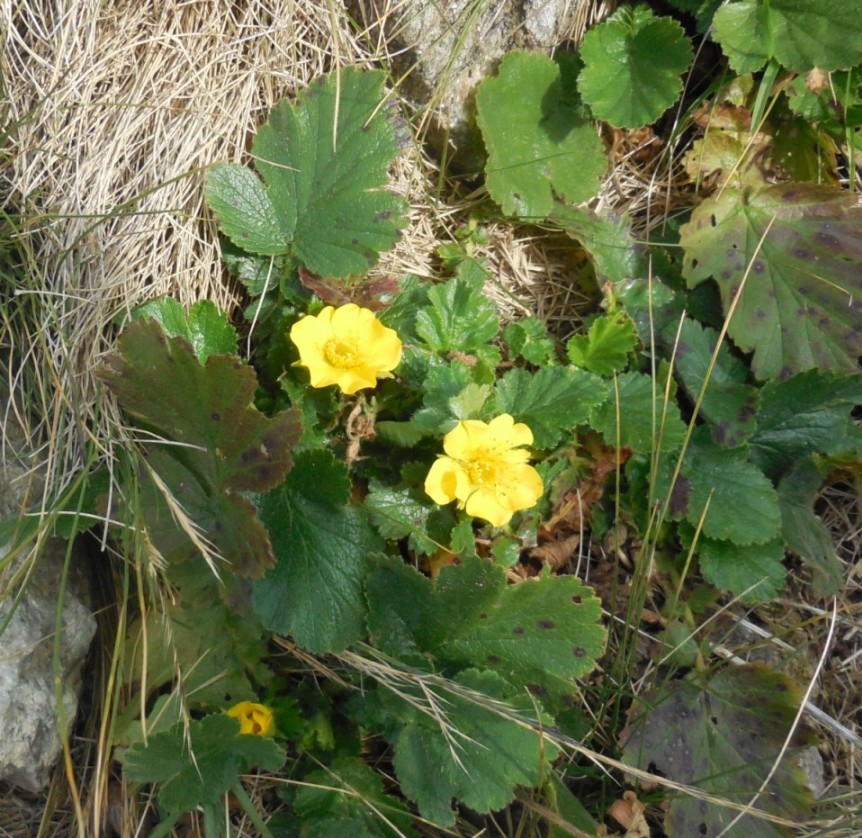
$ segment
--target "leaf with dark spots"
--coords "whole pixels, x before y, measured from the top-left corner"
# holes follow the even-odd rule
[[[301,267],[298,270],[298,277],[303,286],[314,293],[327,305],[340,306],[351,302],[374,311],[382,310],[385,306],[380,297],[393,296],[399,292],[398,281],[393,277],[334,279],[325,279]]]
[[[726,313],[739,292],[739,300],[727,333],[742,350],[753,353],[752,367],[758,378],[765,380],[810,369],[856,372],[862,348],[862,332],[853,328],[862,322],[862,208],[852,194],[823,185],[797,184],[789,200],[787,185],[778,184],[750,192],[729,188],[703,202],[680,232],[685,255],[683,274],[691,288],[713,276],[718,284]],[[758,262],[764,269],[747,271],[752,262]]]
[[[712,359],[718,334],[714,330],[703,327],[695,321],[687,318],[680,329],[680,341],[685,342],[686,352],[677,352],[676,372],[693,402],[701,398],[700,413],[708,421],[714,441],[722,447],[732,448],[742,444],[753,433],[756,426],[755,418],[758,402],[758,391],[746,383],[747,371],[744,365],[729,353],[726,345],[722,345],[711,368]]]
[[[481,666],[493,668],[516,688],[527,682],[538,684],[557,697],[572,692],[574,679],[590,671],[603,648],[605,633],[599,622],[602,607],[592,592],[572,576],[548,576],[507,587],[502,568],[475,557],[467,557],[460,564],[444,567],[433,582],[398,560],[391,560],[368,577],[369,631],[374,644],[387,653],[415,660],[418,654],[427,654],[459,666]],[[580,657],[570,655],[572,641],[579,641]],[[392,600],[392,590],[402,591],[404,595]]]
[[[253,516],[253,510],[235,493],[267,490],[281,483],[292,466],[292,449],[300,437],[299,421],[295,411],[284,412],[271,419],[258,412],[252,403],[257,384],[254,371],[231,355],[210,355],[202,366],[188,342],[180,337],[168,338],[154,319],[133,322],[119,339],[118,350],[109,356],[98,374],[114,392],[122,409],[145,429],[176,445],[146,446],[151,464],[167,470],[172,457],[177,464],[161,477],[182,508],[199,510],[200,517],[191,516],[228,562],[235,563],[237,571],[252,576],[261,574],[272,558],[262,527],[241,520],[243,515]],[[218,533],[211,529],[222,509],[240,532],[257,533],[252,539],[233,543],[227,527]],[[249,542],[260,548],[256,561],[248,548]],[[203,512],[209,503],[210,513]]]
[[[676,782],[697,786],[705,791],[738,804],[749,805],[796,823],[806,822],[811,807],[811,795],[793,749],[775,764],[790,731],[802,695],[787,676],[759,665],[725,667],[708,678],[698,674],[683,680],[669,681],[640,697],[630,710],[629,723],[621,735],[624,762],[642,769],[650,768]],[[715,838],[734,822],[731,833],[755,838],[779,838],[791,835],[790,831],[749,814],[738,819],[738,811],[684,794],[671,798],[663,826],[669,838],[690,838],[701,835]],[[790,742],[791,747],[809,743],[812,737],[798,727]],[[759,793],[768,777],[765,793]]]
[[[774,487],[760,469],[748,461],[746,448],[724,449],[718,447],[711,438],[706,427],[702,426],[695,429],[674,487],[671,492],[672,463],[662,463],[657,474],[656,487],[657,498],[670,498],[670,518],[684,518],[693,526],[699,526],[703,515],[703,535],[716,540],[726,540],[738,545],[762,544],[777,537],[781,528],[781,516]]]
[[[689,514],[689,510],[691,493],[691,482],[683,475],[679,475],[670,493],[669,512],[672,518],[677,519],[685,517]]]

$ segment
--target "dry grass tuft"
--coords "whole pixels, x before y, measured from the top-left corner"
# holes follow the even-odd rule
[[[58,487],[79,468],[91,428],[97,444],[109,449],[121,426],[100,401],[93,372],[114,338],[113,324],[138,304],[169,293],[187,304],[205,297],[230,310],[237,302],[234,290],[224,282],[215,227],[203,208],[202,179],[206,166],[216,161],[244,161],[248,138],[278,99],[290,95],[336,63],[369,63],[369,55],[352,37],[349,23],[338,4],[286,0],[200,3],[108,4],[95,0],[59,4],[45,0],[2,5],[0,22],[5,38],[2,72],[7,81],[9,118],[16,126],[9,145],[3,188],[6,211],[19,209],[28,216],[24,235],[39,273],[21,294],[32,295],[30,323],[17,324],[19,329],[41,324],[41,336],[17,333],[18,362],[38,377],[45,404],[31,430],[34,440],[49,429],[53,443],[44,455],[52,489]],[[19,402],[28,392],[21,376],[13,382]],[[67,416],[59,437],[51,427],[60,411]]]

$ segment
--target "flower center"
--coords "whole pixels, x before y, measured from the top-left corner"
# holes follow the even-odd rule
[[[361,362],[361,356],[358,350],[355,340],[335,338],[330,338],[325,344],[323,348],[323,357],[330,366],[341,369],[350,369],[358,366]]]
[[[462,465],[470,481],[474,486],[489,487],[497,483],[499,475],[499,463],[494,459],[485,454],[472,458]]]

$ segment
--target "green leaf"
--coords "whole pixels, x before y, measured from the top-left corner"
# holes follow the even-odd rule
[[[375,423],[374,429],[379,438],[401,448],[413,448],[424,438],[425,433],[410,421],[393,421],[383,420]]]
[[[690,288],[712,276],[718,284],[725,313],[745,280],[727,333],[743,351],[753,352],[752,368],[760,380],[788,376],[811,368],[855,372],[862,349],[862,209],[853,195],[824,185],[786,183],[771,185],[749,194],[729,188],[701,203],[679,233],[685,253],[683,272]]]
[[[611,445],[631,448],[635,453],[650,453],[658,448],[667,451],[680,447],[685,434],[685,428],[675,402],[664,404],[664,393],[660,385],[649,376],[634,372],[629,372],[618,376],[607,397],[594,412],[589,423],[603,435],[606,442]]]
[[[369,557],[381,548],[381,543],[371,528],[364,510],[347,505],[350,485],[345,467],[337,463],[328,450],[306,450],[297,455],[296,466],[282,486],[258,499],[260,515],[269,530],[276,558],[276,566],[254,586],[254,609],[269,629],[293,636],[300,646],[314,653],[340,651],[363,635],[364,609],[362,583]]]
[[[429,306],[415,313],[415,327],[417,335],[435,352],[453,352],[470,353],[484,349],[489,341],[496,337],[499,327],[499,322],[495,305],[481,292],[488,274],[477,262],[465,262],[457,275],[443,284],[435,286],[428,291]]]
[[[554,819],[548,818],[548,838],[565,838],[573,833],[563,827],[572,826],[588,836],[596,836],[599,832],[599,827],[584,805],[569,789],[556,773],[550,773],[544,790],[553,811],[558,817]]]
[[[463,666],[478,666],[496,671],[517,688],[527,684],[534,693],[571,694],[574,679],[591,671],[604,646],[605,633],[599,624],[601,602],[573,576],[542,577],[535,582],[506,587],[504,572],[499,566],[478,558],[464,558],[460,564],[444,567],[434,583],[397,559],[371,573],[367,581],[370,635],[377,647],[395,656],[423,653]]]
[[[435,364],[427,371],[423,386],[425,393],[422,402],[422,408],[413,415],[413,422],[418,429],[426,434],[446,434],[454,428],[463,412],[464,393],[474,385],[473,377],[476,367],[469,367],[461,361],[456,361],[450,364]]]
[[[811,461],[800,461],[778,484],[778,495],[782,518],[782,534],[788,548],[813,570],[812,586],[817,596],[825,597],[835,594],[844,583],[843,565],[837,555],[833,541],[827,529],[815,514],[814,503],[822,487],[823,479],[816,467]]]
[[[163,297],[139,307],[133,312],[134,319],[151,318],[159,323],[164,333],[170,337],[181,337],[188,341],[200,363],[204,364],[209,356],[215,354],[236,354],[238,350],[236,331],[230,323],[226,314],[219,311],[215,304],[207,300],[198,301],[186,311],[176,299],[169,297]]]
[[[248,252],[261,255],[279,255],[288,251],[292,238],[292,228],[284,228],[267,190],[258,178],[246,167],[236,164],[217,164],[207,172],[204,192],[207,203],[217,218],[220,230],[239,247]]]
[[[301,92],[295,106],[284,100],[276,105],[254,139],[253,155],[266,187],[245,167],[224,164],[213,168],[207,176],[206,195],[224,233],[238,246],[253,253],[276,256],[290,251],[313,273],[332,278],[363,273],[376,263],[379,253],[395,245],[407,209],[403,200],[383,188],[387,181],[388,169],[398,152],[397,130],[389,111],[382,106],[384,74],[344,67],[335,73],[319,79]]]
[[[498,381],[496,387],[496,401],[498,413],[508,413],[518,421],[527,424],[533,432],[535,446],[540,449],[551,448],[569,431],[588,420],[591,410],[603,401],[607,392],[607,384],[597,377],[585,371],[564,367],[544,367],[533,373],[517,368],[508,371]]]
[[[261,626],[250,614],[237,615],[214,590],[218,582],[200,561],[193,566],[197,575],[210,583],[197,595],[183,589],[161,608],[149,610],[145,620],[137,619],[128,627],[125,656],[125,684],[144,683],[151,694],[182,678],[176,687],[193,707],[220,708],[245,700],[256,700],[250,677],[263,682],[267,672],[260,664],[267,651]]]
[[[556,195],[569,203],[580,203],[594,196],[607,169],[605,152],[594,126],[582,116],[581,111],[563,89],[559,66],[548,57],[524,52],[512,52],[503,59],[496,77],[485,79],[476,93],[477,119],[489,154],[486,166],[486,185],[489,193],[508,215],[537,219],[549,215]]]
[[[713,439],[719,446],[732,448],[742,444],[755,432],[759,392],[746,383],[747,373],[745,366],[729,352],[726,343],[721,346],[711,373],[709,368],[718,334],[713,329],[705,328],[687,317],[682,325],[676,350],[675,369],[693,402],[698,398],[707,381],[699,412],[709,423]]]
[[[293,807],[301,821],[300,838],[317,838],[324,835],[328,838],[389,838],[396,835],[411,836],[415,834],[411,827],[412,818],[402,801],[384,792],[382,775],[353,757],[340,757],[325,769],[313,772],[304,777],[294,799]]]
[[[411,550],[422,555],[427,555],[438,549],[438,545],[426,536],[426,523],[429,515],[435,507],[431,501],[417,490],[404,487],[398,488],[387,487],[372,479],[369,488],[369,492],[364,504],[371,514],[372,522],[383,537],[391,540],[409,537]]]
[[[503,590],[498,602],[479,614],[475,625],[446,642],[441,650],[444,657],[493,669],[513,683],[525,684],[532,693],[541,695],[547,690],[560,694],[571,694],[573,679],[591,672],[604,647],[605,633],[600,624],[601,602],[574,577],[543,575],[534,583],[510,585]]]
[[[293,251],[310,271],[331,278],[363,273],[375,264],[379,253],[393,247],[405,222],[406,202],[383,188],[388,180],[388,170],[398,153],[397,131],[390,109],[382,106],[384,72],[364,72],[355,68],[344,68],[316,81],[300,93],[296,107],[284,100],[276,105],[252,143],[256,164],[265,181],[284,230],[293,233]]]
[[[782,381],[768,382],[763,388],[757,431],[751,440],[752,459],[769,475],[774,478],[785,472],[796,462],[816,453],[829,455],[862,454],[862,434],[851,418],[852,409],[862,402],[862,375],[839,375],[812,370]]]
[[[284,764],[285,752],[277,743],[264,737],[240,734],[237,720],[221,714],[212,714],[198,721],[189,722],[187,730],[182,726],[149,737],[146,744],[138,743],[128,749],[123,756],[124,775],[130,780],[147,783],[159,783],[158,798],[163,810],[174,816],[201,806],[219,805],[223,795],[238,782],[240,775],[255,766],[267,771],[278,771]]]
[[[522,358],[529,363],[542,366],[553,365],[556,360],[556,346],[554,341],[550,336],[544,323],[536,315],[530,315],[508,325],[503,332],[503,339],[514,355]]]
[[[550,769],[550,764],[559,752],[556,746],[538,733],[505,717],[506,683],[493,673],[468,670],[445,684],[420,692],[417,686],[404,688],[415,697],[411,704],[389,692],[382,696],[392,715],[400,714],[404,720],[392,737],[395,749],[393,763],[403,794],[417,804],[423,817],[440,827],[452,827],[456,821],[451,799],[456,799],[480,814],[504,808],[513,798],[516,786],[535,786]],[[526,695],[509,700],[513,712],[539,727],[535,706]],[[429,701],[429,690],[438,706],[438,714],[424,712],[418,708]]]
[[[754,801],[754,807],[799,823],[806,823],[810,814],[811,796],[793,750],[781,760],[762,794],[761,786],[772,771],[792,725],[801,697],[797,687],[785,676],[759,665],[725,667],[711,677],[670,681],[640,697],[630,712],[631,724],[623,731],[624,761],[641,768],[654,770],[676,782],[695,785],[710,793],[741,805]],[[750,815],[736,819],[740,812],[683,793],[670,800],[663,827],[670,838],[719,835],[732,822],[736,823],[730,833],[757,838],[779,838],[792,832]],[[808,739],[799,728],[789,744],[801,745]]]
[[[283,412],[271,419],[258,412],[251,403],[258,384],[253,370],[231,355],[210,355],[202,366],[189,343],[181,338],[167,338],[156,321],[140,320],[132,323],[119,338],[118,350],[109,356],[98,374],[115,393],[122,408],[144,428],[179,445],[150,445],[144,449],[148,462],[187,513],[239,575],[259,576],[273,559],[267,536],[241,492],[266,490],[279,484],[292,466],[291,452],[299,437],[299,425],[294,411]],[[141,507],[153,511],[154,529],[167,536],[171,531],[190,544],[176,524],[148,470],[141,475],[152,502]]]
[[[399,559],[391,558],[370,573],[366,581],[366,594],[368,602],[368,626],[371,639],[377,648],[396,657],[418,652],[436,654],[447,639],[478,620],[478,614],[498,601],[506,580],[502,571],[489,562],[471,558],[458,565],[443,568],[435,581],[430,580]]]
[[[587,335],[577,335],[571,338],[567,345],[568,358],[574,365],[599,375],[608,376],[623,369],[627,364],[629,354],[634,350],[637,344],[637,336],[634,323],[624,312],[599,316],[592,322]]]
[[[721,46],[733,69],[740,74],[758,71],[769,60],[774,59],[785,68],[805,73],[815,67],[825,70],[848,69],[862,62],[862,20],[856,0],[834,0],[826,4],[802,0],[742,0],[725,4],[715,13],[713,37]]]
[[[696,19],[698,32],[703,33],[708,31],[714,16],[716,10],[725,0],[670,0],[671,5],[680,10],[691,14]]]
[[[590,209],[582,207],[570,207],[557,202],[548,218],[581,244],[591,258],[598,279],[602,282],[622,282],[646,275],[642,246],[637,242],[632,234],[630,219],[612,214],[600,216]]]
[[[783,586],[787,571],[782,563],[784,556],[784,542],[780,538],[760,544],[743,546],[727,541],[717,541],[702,537],[698,542],[697,549],[701,571],[706,579],[719,588],[729,591],[746,603],[762,602],[775,598]]]
[[[670,512],[675,518],[685,517],[693,526],[697,526],[705,508],[710,505],[703,524],[703,534],[710,539],[730,541],[737,545],[763,544],[776,538],[781,531],[781,515],[775,490],[762,471],[748,461],[744,449],[739,448],[727,450],[718,448],[701,427],[694,433],[678,479],[670,495]]]
[[[585,65],[577,82],[581,95],[597,117],[619,127],[637,128],[655,121],[676,101],[682,88],[681,76],[691,64],[693,55],[691,44],[680,24],[668,17],[655,17],[646,6],[621,8],[604,21],[590,29],[584,37],[580,53]]]

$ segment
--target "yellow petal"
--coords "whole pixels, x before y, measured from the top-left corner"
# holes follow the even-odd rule
[[[373,314],[366,309],[362,309],[357,305],[353,303],[349,303],[333,310],[331,317],[332,330],[336,334],[342,334],[358,331],[358,325],[363,322],[367,322],[367,318],[363,316],[363,312],[367,312],[373,319]]]
[[[402,353],[402,343],[396,332],[375,321],[376,327],[373,332],[374,338],[369,350],[369,360],[379,371],[391,372],[400,364]]]
[[[533,435],[529,427],[522,423],[515,423],[513,417],[508,414],[503,414],[493,419],[488,426],[489,436],[496,444],[501,444],[506,448],[512,448],[533,444]]]
[[[463,484],[466,478],[460,465],[449,457],[440,457],[432,466],[426,478],[424,486],[426,492],[436,504],[444,505],[456,499],[458,495],[459,484]]]
[[[465,461],[473,457],[477,448],[481,447],[483,441],[487,435],[487,424],[477,420],[461,420],[458,425],[444,437],[443,444],[446,454],[455,459]]]
[[[338,384],[344,393],[348,395],[352,395],[362,389],[371,388],[375,387],[377,383],[377,378],[375,370],[367,367],[358,367],[348,370],[341,370],[334,383]]]
[[[240,733],[266,736],[270,733],[273,727],[273,714],[266,706],[248,701],[243,701],[226,710],[226,714],[239,720],[240,726]]]
[[[506,469],[504,478],[498,482],[496,489],[496,497],[501,506],[513,511],[517,511],[530,508],[536,504],[544,492],[544,487],[539,473],[531,466],[525,465],[511,465]]]
[[[362,389],[376,387],[378,377],[388,376],[400,362],[402,346],[396,332],[382,325],[371,311],[350,303],[336,309],[328,305],[317,316],[307,315],[291,327],[290,336],[300,352],[300,364],[309,370],[310,382],[313,387],[339,386],[345,394],[351,395]]]
[[[468,515],[486,520],[493,526],[498,527],[502,526],[509,522],[513,515],[513,510],[505,508],[499,503],[493,491],[486,489],[480,488],[471,494],[466,503],[465,508]]]

